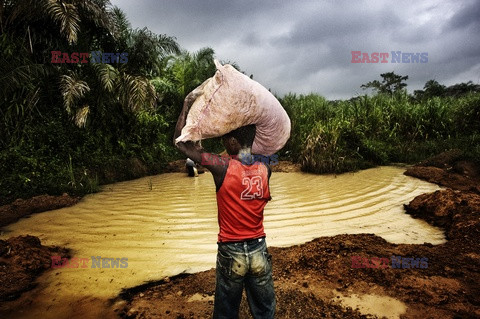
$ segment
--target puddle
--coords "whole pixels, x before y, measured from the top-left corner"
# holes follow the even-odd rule
[[[394,298],[372,294],[363,294],[361,295],[353,294],[349,296],[345,296],[338,291],[334,291],[335,295],[341,297],[332,299],[336,302],[340,301],[344,307],[350,307],[354,309],[358,308],[359,312],[365,315],[369,314],[374,315],[380,318],[395,319],[400,319],[401,315],[406,313],[407,307],[403,302]]]

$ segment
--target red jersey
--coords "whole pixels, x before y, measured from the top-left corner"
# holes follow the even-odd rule
[[[268,181],[268,169],[264,164],[257,162],[251,165],[244,165],[239,160],[231,159],[229,163],[223,182],[220,188],[217,192],[218,221],[220,230],[218,237],[218,242],[226,242],[241,241],[249,239],[253,239],[265,236],[263,224],[263,219],[264,207],[271,198],[270,195]]]

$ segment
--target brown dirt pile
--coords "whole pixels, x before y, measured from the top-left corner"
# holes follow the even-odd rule
[[[51,255],[60,255],[68,258],[68,251],[63,248],[42,246],[40,240],[36,237],[27,235],[9,238],[7,241],[0,240],[0,301],[6,301],[16,299],[23,292],[31,289],[35,286],[34,281],[41,273],[51,267]]]
[[[433,225],[444,228],[448,240],[462,240],[456,243],[463,246],[468,245],[478,246],[480,235],[480,195],[472,193],[457,191],[450,189],[446,189],[432,193],[419,195],[407,205],[405,205],[406,212],[415,217],[423,219]]]
[[[449,150],[407,169],[405,175],[411,176],[457,190],[474,192],[480,195],[480,165],[471,161],[462,160],[463,153],[458,150]]]

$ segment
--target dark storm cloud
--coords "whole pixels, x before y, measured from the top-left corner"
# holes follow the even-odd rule
[[[409,75],[408,88],[411,92],[422,87],[431,78],[448,85],[469,80],[480,81],[480,1],[447,1],[423,0],[414,2],[405,0],[385,1],[311,1],[235,0],[231,1],[217,0],[188,1],[182,0],[112,0],[113,4],[123,9],[134,27],[147,27],[155,32],[175,36],[181,46],[193,52],[203,47],[213,47],[219,60],[236,62],[248,74],[253,74],[256,80],[280,95],[290,92],[303,93],[315,92],[330,98],[345,98],[364,93],[360,88],[361,84],[379,78],[380,73],[394,71],[398,74]],[[413,52],[428,52],[429,62],[424,64],[357,64],[351,63],[351,53],[354,49],[369,53],[394,51]]]
[[[338,41],[342,39],[351,39],[355,37],[368,37],[368,33],[378,30],[394,30],[401,22],[399,18],[393,13],[384,10],[377,12],[365,12],[361,14],[362,7],[361,2],[352,2],[355,6],[333,6],[333,4],[327,7],[320,8],[303,16],[295,23],[293,32],[278,41],[285,41],[289,44],[297,45],[300,44],[315,44],[333,40]]]
[[[451,20],[449,24],[453,28],[464,28],[468,27],[473,26],[474,29],[479,30],[480,22],[480,1],[474,1],[467,2],[458,2],[458,4],[461,9],[455,13]]]

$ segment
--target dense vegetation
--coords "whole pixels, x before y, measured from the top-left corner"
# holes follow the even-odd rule
[[[193,53],[182,50],[174,38],[155,34],[147,29],[132,29],[124,13],[106,0],[10,0],[0,2],[0,112],[3,119],[0,126],[0,204],[14,199],[43,193],[58,194],[65,192],[80,194],[97,191],[100,184],[157,173],[170,161],[181,157],[172,144],[173,129],[185,95],[214,73],[213,50],[206,48]],[[280,158],[301,162],[305,170],[316,172],[339,172],[394,162],[412,162],[451,147],[461,147],[472,158],[480,158],[480,96],[478,87],[468,82],[447,88],[432,80],[426,83],[425,90],[415,91],[413,96],[407,95],[404,82],[407,78],[392,73],[382,74],[383,82],[373,81],[362,86],[377,91],[375,96],[364,96],[345,101],[329,101],[318,95],[286,95],[280,99],[290,115],[293,127],[291,140],[280,154]],[[70,54],[78,52],[128,53],[128,62],[89,63],[52,63],[52,50]],[[218,150],[218,145],[210,141],[208,147]]]
[[[0,125],[0,202],[42,193],[58,194],[63,192],[82,193],[96,191],[100,184],[159,172],[166,163],[178,156],[171,144],[172,130],[186,94],[214,73],[213,50],[208,48],[192,53],[182,51],[175,39],[166,35],[157,35],[146,29],[132,29],[124,13],[106,0],[67,1],[29,0],[0,1],[0,113],[3,120]],[[103,53],[128,53],[128,63],[93,63],[90,57],[88,63],[52,63],[52,50],[68,53],[73,61],[73,53],[89,53],[95,51]]]
[[[467,158],[480,161],[480,93],[471,93],[458,97],[433,97],[426,99],[416,100],[407,95],[405,91],[401,90],[391,95],[380,94],[355,98],[345,101],[328,101],[317,95],[299,95],[291,94],[280,99],[290,116],[293,127],[293,134],[280,158],[288,156],[291,160],[301,162],[304,170],[319,173],[337,173],[392,163],[413,163],[452,148],[461,149]]]

